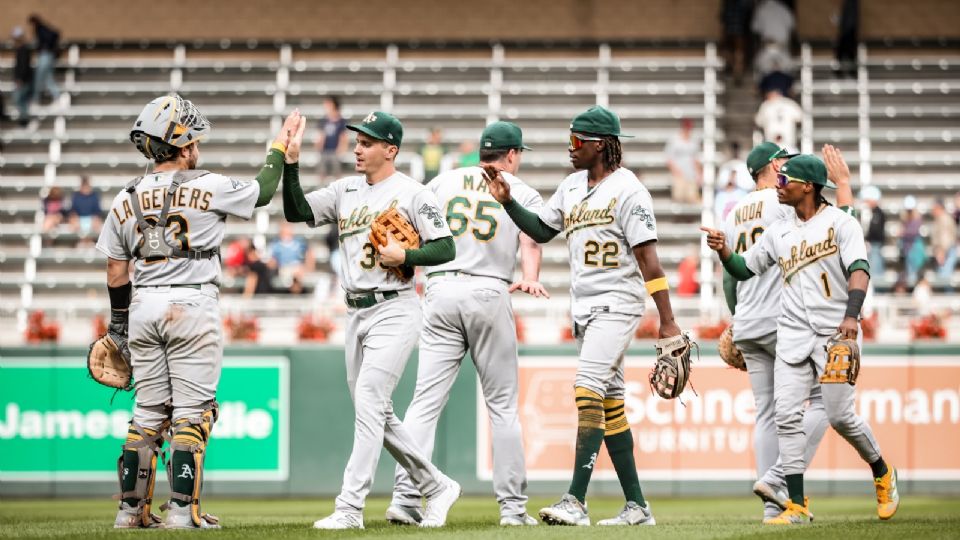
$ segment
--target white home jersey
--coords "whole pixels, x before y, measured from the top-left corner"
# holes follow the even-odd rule
[[[777,317],[780,311],[780,271],[772,267],[750,280],[738,282],[736,312],[734,316],[734,339],[754,339],[775,332],[777,327]],[[776,189],[762,189],[749,193],[728,213],[723,229],[728,247],[736,253],[741,255],[758,242],[762,234],[775,222],[786,217],[796,216],[793,208],[779,203]]]
[[[747,267],[758,276],[774,265],[779,266],[782,282],[781,311],[778,323],[778,356],[782,354],[788,363],[804,361],[811,353],[810,347],[814,337],[833,335],[844,317],[848,293],[848,268],[854,262],[867,259],[862,229],[854,217],[833,206],[825,206],[807,222],[800,221],[796,216],[785,218],[774,223],[766,230],[757,243],[743,254]]]
[[[571,286],[572,314],[576,322],[583,323],[595,312],[610,312],[642,315],[646,292],[632,248],[637,245],[658,238],[651,196],[631,170],[621,167],[592,188],[588,189],[588,171],[577,171],[565,179],[539,214],[544,223],[560,232],[567,238],[571,271]]]
[[[428,273],[440,271],[459,271],[473,275],[491,277],[511,281],[514,273],[519,245],[519,229],[506,213],[502,206],[490,195],[480,167],[466,167],[442,173],[426,186],[436,195],[456,243],[456,259],[445,264],[426,268]],[[544,205],[541,196],[515,176],[502,171],[502,177],[509,184],[513,198],[520,204],[531,211],[537,211]]]
[[[451,235],[450,231],[437,203],[435,195],[423,185],[399,172],[374,185],[368,184],[364,176],[352,176],[341,179],[324,188],[306,194],[306,199],[315,215],[310,225],[315,226],[330,223],[337,223],[341,248],[342,286],[347,293],[360,293],[378,291],[395,291],[413,288],[413,280],[403,281],[379,265],[379,253],[368,239],[370,225],[381,212],[394,207],[418,230],[422,243]]]
[[[185,250],[207,250],[219,248],[224,236],[226,216],[233,216],[246,220],[251,217],[260,191],[259,183],[252,181],[242,181],[209,172],[194,179],[182,183],[175,194],[171,203],[164,232],[169,245]],[[96,248],[112,259],[125,260],[136,259],[133,286],[153,286],[219,283],[221,274],[220,257],[200,260],[190,260],[183,258],[140,258],[139,247],[143,240],[130,200],[130,195],[125,189],[115,197],[104,223]],[[163,207],[168,187],[173,179],[174,171],[146,174],[136,187],[136,195],[145,218],[148,222],[155,223]]]

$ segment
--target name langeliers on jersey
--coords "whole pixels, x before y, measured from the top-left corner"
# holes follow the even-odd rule
[[[208,211],[213,197],[213,192],[192,187],[187,185],[181,185],[171,201],[171,208],[182,208],[187,207],[201,211]],[[168,190],[165,186],[138,192],[138,196],[141,209],[144,213],[162,210]],[[119,226],[125,224],[126,220],[135,217],[129,199],[124,199],[122,203],[123,216],[115,206],[111,209],[118,221]]]

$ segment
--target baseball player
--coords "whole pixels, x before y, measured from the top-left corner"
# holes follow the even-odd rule
[[[272,145],[264,165],[254,182],[243,181],[197,169],[199,145],[210,133],[209,123],[192,103],[176,95],[153,99],[140,113],[129,136],[141,154],[154,161],[153,171],[129,183],[114,199],[96,247],[108,257],[107,278],[111,309],[110,333],[128,339],[137,402],[118,464],[121,493],[120,507],[114,524],[115,528],[219,528],[217,518],[201,512],[200,501],[206,445],[217,416],[216,391],[220,375],[223,343],[218,299],[221,270],[219,251],[227,216],[250,219],[254,208],[268,204],[277,188],[283,168],[287,143],[294,131],[301,136],[305,124],[297,111],[289,115]],[[166,462],[171,494],[165,521],[151,513],[157,457],[169,432],[172,454]],[[134,279],[129,280],[128,263],[134,261]]]
[[[518,229],[490,194],[483,178],[483,165],[496,167],[511,186],[512,193],[524,206],[538,209],[543,205],[540,195],[515,176],[520,164],[522,151],[530,149],[523,144],[521,128],[509,122],[494,122],[485,129],[480,140],[480,166],[465,167],[443,173],[427,184],[440,201],[456,243],[456,260],[426,269],[428,281],[424,306],[424,326],[420,340],[417,385],[403,425],[418,442],[426,455],[432,455],[436,426],[465,354],[469,350],[478,373],[490,419],[494,450],[494,487],[501,513],[500,525],[536,525],[537,521],[526,513],[526,478],[521,428],[517,408],[518,389],[516,329],[509,294],[517,289],[535,296],[549,296],[538,281],[541,247]],[[420,495],[402,467],[398,466],[392,504],[387,511],[387,520],[401,524],[416,524],[420,518]],[[519,247],[521,252],[523,280],[511,284]]]
[[[420,446],[393,412],[391,397],[421,330],[421,308],[411,280],[402,280],[385,268],[400,266],[437,266],[454,260],[456,246],[432,191],[394,168],[403,133],[401,122],[388,113],[378,111],[368,114],[360,124],[346,126],[357,134],[354,150],[357,176],[348,176],[305,196],[299,184],[297,163],[285,166],[283,190],[285,218],[292,222],[305,222],[311,227],[337,222],[341,250],[342,284],[349,309],[345,344],[347,381],[355,409],[355,428],[353,448],[345,470],[341,492],[331,515],[314,523],[318,529],[344,529],[363,528],[363,510],[383,445],[406,471],[427,503],[420,527],[443,527],[448,510],[460,496],[460,485],[439,471],[420,450]],[[371,224],[378,214],[395,207],[418,232],[424,244],[420,248],[404,250],[391,235],[387,244],[376,248],[368,239]]]
[[[810,395],[813,384],[824,372],[826,361],[825,343],[834,335],[857,339],[859,331],[858,319],[870,277],[862,231],[856,219],[828,203],[821,193],[825,187],[834,188],[823,161],[812,155],[798,155],[782,165],[778,175],[778,201],[794,208],[795,216],[787,216],[771,224],[755,244],[740,255],[727,246],[724,232],[704,227],[709,247],[717,251],[726,270],[739,281],[762,274],[775,264],[779,266],[782,285],[780,312],[777,324],[776,357],[774,372],[774,400],[780,455],[789,497],[785,509],[779,516],[763,521],[769,524],[808,524],[812,518],[803,488],[805,436],[803,428],[803,403]],[[899,505],[895,469],[886,465],[870,426],[854,412],[855,390],[850,384],[821,384],[822,399],[830,425],[854,447],[871,468],[877,493],[879,518],[886,520],[893,516]]]
[[[779,270],[771,267],[756,278],[739,283],[724,271],[724,289],[728,305],[733,316],[734,341],[745,360],[757,406],[754,446],[758,478],[753,491],[764,500],[764,519],[774,518],[786,508],[786,486],[781,467],[773,468],[779,456],[779,445],[774,418],[774,375],[776,336],[776,316],[780,310]],[[793,155],[773,142],[763,142],[755,147],[747,157],[747,169],[756,183],[756,189],[741,200],[728,214],[723,226],[727,245],[734,252],[740,254],[759,241],[760,235],[779,219],[795,216],[793,208],[777,201],[777,175],[781,167]],[[809,465],[828,425],[819,384],[815,383],[812,388],[809,403],[803,417],[806,440],[804,462]],[[848,210],[853,198],[849,183],[849,172],[843,162],[843,167],[828,167],[829,176],[837,182],[837,202],[841,210]],[[837,157],[842,164],[842,157],[832,146],[824,145],[824,155]]]
[[[550,525],[590,525],[585,499],[587,489],[600,447],[605,443],[627,501],[619,516],[597,522],[601,525],[654,525],[654,516],[642,493],[633,456],[633,438],[624,410],[624,355],[644,309],[644,287],[653,298],[660,314],[660,338],[681,335],[671,309],[666,280],[656,252],[657,231],[651,196],[635,175],[621,165],[620,119],[608,109],[596,106],[575,117],[571,125],[569,153],[575,172],[565,179],[539,214],[526,209],[512,196],[510,183],[501,175],[488,180],[490,192],[520,229],[540,244],[562,233],[567,237],[572,278],[570,291],[575,335],[580,353],[574,391],[579,415],[572,483],[559,502],[540,511],[540,517]]]

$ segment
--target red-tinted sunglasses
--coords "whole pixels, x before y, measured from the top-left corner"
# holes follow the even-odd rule
[[[582,148],[585,142],[589,142],[591,141],[598,142],[603,140],[601,138],[593,137],[586,136],[574,133],[570,134],[569,148],[574,151]]]
[[[784,188],[790,183],[809,183],[808,181],[791,177],[781,173],[777,175],[777,184],[779,188]]]

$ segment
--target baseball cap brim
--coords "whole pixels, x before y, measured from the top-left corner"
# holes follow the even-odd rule
[[[386,139],[382,138],[380,134],[378,134],[372,130],[362,125],[347,125],[346,128],[352,131],[363,133],[375,139],[383,141],[389,144],[396,145],[396,144]]]

